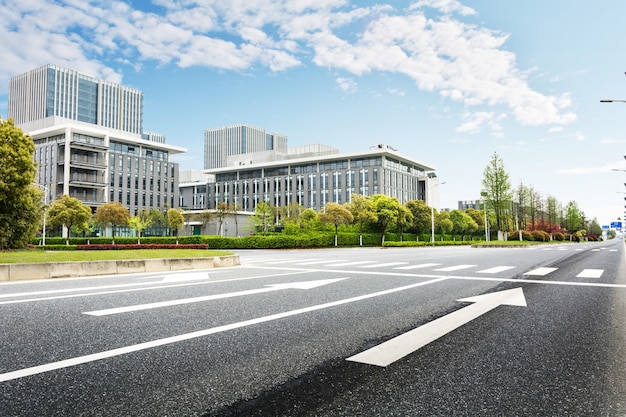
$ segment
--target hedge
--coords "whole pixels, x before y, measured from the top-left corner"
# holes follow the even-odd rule
[[[153,249],[208,249],[208,244],[150,244],[117,244],[113,245],[107,244],[82,244],[76,245],[76,250],[130,250]]]

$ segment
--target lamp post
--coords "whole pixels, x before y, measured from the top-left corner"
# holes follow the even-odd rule
[[[435,242],[434,233],[434,205],[431,201],[431,242],[434,247],[434,240]],[[431,189],[437,186],[445,184],[447,182],[443,182],[431,185]]]
[[[47,196],[49,191],[48,187],[45,186],[37,183],[33,183],[33,185],[40,187],[44,189],[44,205],[43,222],[42,241],[42,245],[45,246],[46,244],[46,233],[47,203]]]

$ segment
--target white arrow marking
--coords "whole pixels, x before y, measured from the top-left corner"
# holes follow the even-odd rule
[[[82,356],[8,372],[0,374],[0,383],[29,376],[105,359],[130,353],[167,345],[232,330],[277,320],[306,313],[325,309],[386,295],[436,283],[447,280],[443,277],[405,286],[327,303],[284,312],[203,330],[146,342]]]
[[[384,367],[414,352],[424,346],[501,305],[526,306],[526,301],[521,287],[512,289],[463,299],[457,301],[475,303],[419,327],[372,348],[348,358],[346,360]]]
[[[310,289],[340,281],[347,278],[341,278],[337,279],[332,279],[280,284],[269,285],[265,288],[235,292],[182,299],[160,302],[136,305],[116,308],[85,312],[83,314],[95,316],[103,316],[143,310],[188,304],[242,296],[251,295],[288,289]]]

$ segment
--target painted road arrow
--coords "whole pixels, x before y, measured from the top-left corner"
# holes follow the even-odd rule
[[[103,316],[144,310],[202,302],[264,293],[284,290],[289,289],[310,289],[334,283],[347,278],[339,278],[337,279],[331,279],[279,284],[268,285],[264,288],[228,293],[189,298],[137,305],[86,312],[84,314],[95,316]]]
[[[350,361],[385,367],[467,323],[477,318],[501,305],[527,306],[522,287],[513,289],[461,299],[456,301],[474,303],[468,306],[428,323],[351,357],[346,359]]]

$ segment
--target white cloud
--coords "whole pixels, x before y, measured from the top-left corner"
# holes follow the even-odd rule
[[[520,124],[531,126],[547,125],[554,129],[573,122],[577,117],[570,111],[571,99],[568,94],[545,95],[530,87],[527,77],[535,68],[524,71],[517,68],[515,55],[504,48],[509,35],[460,20],[477,12],[456,0],[419,0],[401,12],[389,4],[361,7],[346,0],[258,0],[254,1],[192,0],[185,2],[159,0],[157,4],[164,12],[159,14],[133,9],[131,5],[117,0],[94,0],[87,2],[76,0],[23,0],[5,9],[0,27],[2,35],[0,71],[0,90],[5,87],[10,76],[50,62],[70,66],[97,76],[120,79],[119,73],[105,63],[112,62],[130,62],[137,68],[147,61],[182,67],[198,66],[243,72],[258,65],[276,73],[309,63],[359,76],[374,72],[400,74],[412,80],[419,89],[436,92],[446,99],[460,104],[476,115],[464,121],[459,132],[474,132],[487,125],[494,133],[501,129],[496,114],[507,110]]]
[[[558,173],[564,175],[580,175],[597,174],[608,173],[617,170],[621,171],[626,169],[623,163],[608,163],[602,166],[592,167],[581,167],[566,169],[561,169],[557,170]]]
[[[356,92],[357,88],[357,83],[352,79],[348,78],[338,77],[336,81],[340,88],[345,92],[352,93]]]

